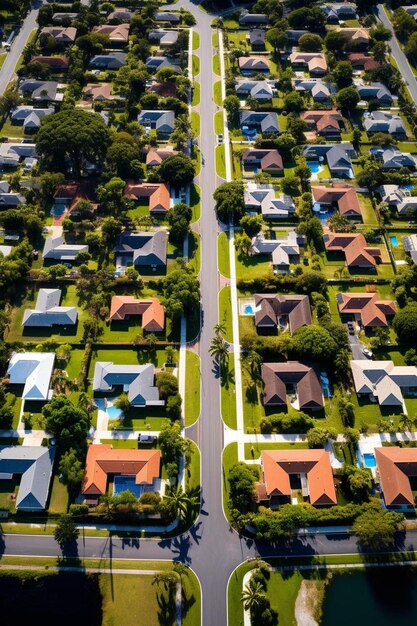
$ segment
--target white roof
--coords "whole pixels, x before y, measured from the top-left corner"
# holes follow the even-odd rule
[[[27,352],[25,353],[13,353],[9,362],[9,366],[7,372],[10,384],[17,384],[24,385],[23,396],[23,400],[48,400],[50,381],[54,365],[55,357],[55,353]]]

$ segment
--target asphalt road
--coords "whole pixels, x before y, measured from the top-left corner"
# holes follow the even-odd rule
[[[16,64],[26,44],[31,31],[37,27],[36,21],[39,9],[39,7],[32,9],[25,19],[19,32],[15,38],[5,61],[0,71],[0,95],[2,95],[11,80],[16,77],[14,72]]]
[[[407,59],[398,42],[392,25],[388,17],[385,12],[382,4],[378,4],[376,8],[376,14],[386,28],[388,28],[392,33],[392,38],[388,43],[391,48],[391,50],[403,79],[407,84],[410,93],[414,103],[417,103],[417,85],[416,78],[411,69]]]

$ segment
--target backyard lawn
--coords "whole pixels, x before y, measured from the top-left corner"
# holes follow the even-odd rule
[[[190,350],[187,350],[186,355],[186,374],[185,397],[185,425],[190,426],[198,419],[200,412],[200,360],[199,356]]]
[[[54,475],[53,480],[48,510],[51,513],[61,514],[67,512],[68,502],[68,492],[67,488],[64,484],[60,482],[58,475]]]

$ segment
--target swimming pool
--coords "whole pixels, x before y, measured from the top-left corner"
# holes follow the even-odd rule
[[[249,304],[244,306],[244,314],[247,315],[252,315],[254,314],[254,310],[253,305],[252,305]]]
[[[398,247],[398,241],[397,236],[394,235],[389,237],[390,239],[391,245],[394,247]]]
[[[119,419],[123,416],[123,412],[115,406],[112,404],[108,403],[108,405],[106,409],[107,414],[110,419]]]
[[[115,475],[113,483],[113,495],[117,496],[122,492],[127,490],[131,492],[138,498],[139,498],[142,492],[142,486],[135,483],[135,475]]]
[[[308,165],[312,173],[315,174],[319,173],[323,168],[321,164],[317,162],[309,162]]]
[[[375,455],[372,453],[364,453],[363,456],[364,466],[370,468],[376,467],[376,462]]]

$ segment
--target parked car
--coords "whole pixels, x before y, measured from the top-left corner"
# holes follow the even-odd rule
[[[156,443],[157,437],[152,435],[146,434],[141,434],[141,432],[138,436],[138,443],[142,443],[151,445],[155,443]]]
[[[367,358],[371,359],[373,357],[373,353],[368,349],[363,347],[362,352]]]
[[[355,328],[353,322],[347,322],[347,326],[349,335],[354,335],[355,333]]]
[[[218,143],[221,144],[223,143],[223,134],[221,133],[219,134],[218,135]]]

